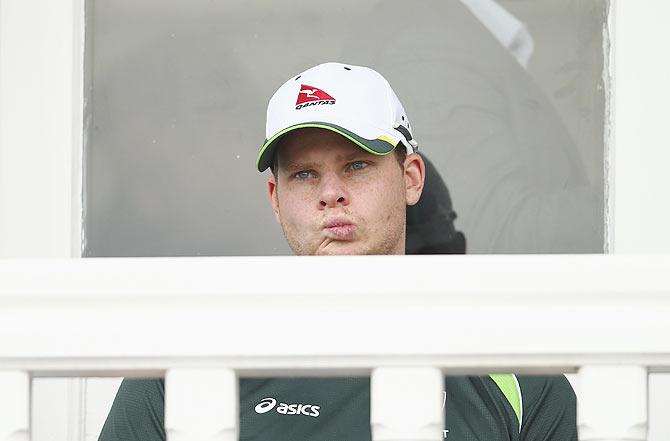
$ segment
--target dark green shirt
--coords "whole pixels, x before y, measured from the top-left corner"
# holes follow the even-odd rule
[[[444,399],[445,421],[444,439],[450,441],[576,441],[576,400],[573,390],[565,377],[494,375],[479,377],[445,377],[445,391]],[[370,378],[357,377],[353,378],[300,378],[240,379],[240,441],[370,441]],[[162,441],[166,439],[164,427],[164,381],[159,379],[133,380],[122,382],[98,441]]]

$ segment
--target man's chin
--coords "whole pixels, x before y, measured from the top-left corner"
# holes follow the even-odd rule
[[[368,254],[360,242],[356,241],[349,241],[329,240],[319,245],[314,255],[359,255]]]

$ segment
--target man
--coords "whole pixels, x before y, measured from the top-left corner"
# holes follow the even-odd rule
[[[416,204],[422,193],[425,169],[405,111],[387,81],[378,73],[368,68],[328,62],[314,67],[287,81],[270,100],[267,113],[266,140],[256,161],[259,172],[271,167],[268,190],[275,217],[293,251],[298,255],[353,254],[405,254],[405,206]],[[550,440],[555,441],[576,441],[575,397],[565,377],[521,377],[500,374],[478,377],[445,377],[445,438],[452,441]],[[265,379],[241,379],[240,384],[240,439],[258,441],[370,441],[370,378],[269,378]],[[123,381],[100,437],[101,441],[164,440],[163,417],[164,386],[161,379]],[[445,324],[445,334],[457,332]]]

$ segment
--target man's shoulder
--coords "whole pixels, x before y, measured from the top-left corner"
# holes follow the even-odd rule
[[[577,441],[576,414],[576,395],[568,379],[563,375],[557,376],[517,376],[523,396],[523,415],[522,439],[545,439],[573,441]]]
[[[115,400],[124,403],[141,403],[156,412],[163,413],[165,391],[164,380],[161,378],[147,378],[143,379],[124,379],[121,384],[117,393]]]
[[[124,379],[119,388],[100,435],[99,441],[127,441],[131,440],[154,441],[165,441],[164,420],[164,399],[165,391],[163,379],[153,378],[151,379]]]
[[[144,393],[148,392],[161,395],[164,395],[164,380],[161,378],[124,378],[119,388],[125,390],[130,394],[140,392]]]
[[[467,409],[476,409],[476,412],[469,412],[462,416],[471,424],[484,425],[486,421],[496,421],[509,435],[511,439],[533,439],[543,433],[553,435],[548,439],[564,441],[576,440],[576,401],[575,394],[566,376],[527,376],[508,374],[493,374],[486,376],[468,376],[446,377],[445,386],[447,393],[447,408],[457,415],[461,412],[463,407]],[[451,410],[449,403],[452,399]]]
[[[569,405],[573,405],[577,402],[574,390],[565,375],[549,376],[529,376],[516,376],[520,386],[525,405],[531,406],[539,402],[549,399]]]

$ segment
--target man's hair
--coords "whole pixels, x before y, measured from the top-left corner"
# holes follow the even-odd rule
[[[393,151],[393,153],[402,171],[404,164],[404,162],[407,156],[407,150],[401,142],[396,145]],[[273,175],[277,176],[279,146],[277,146],[276,152],[273,157],[272,163],[270,167],[271,171]]]

